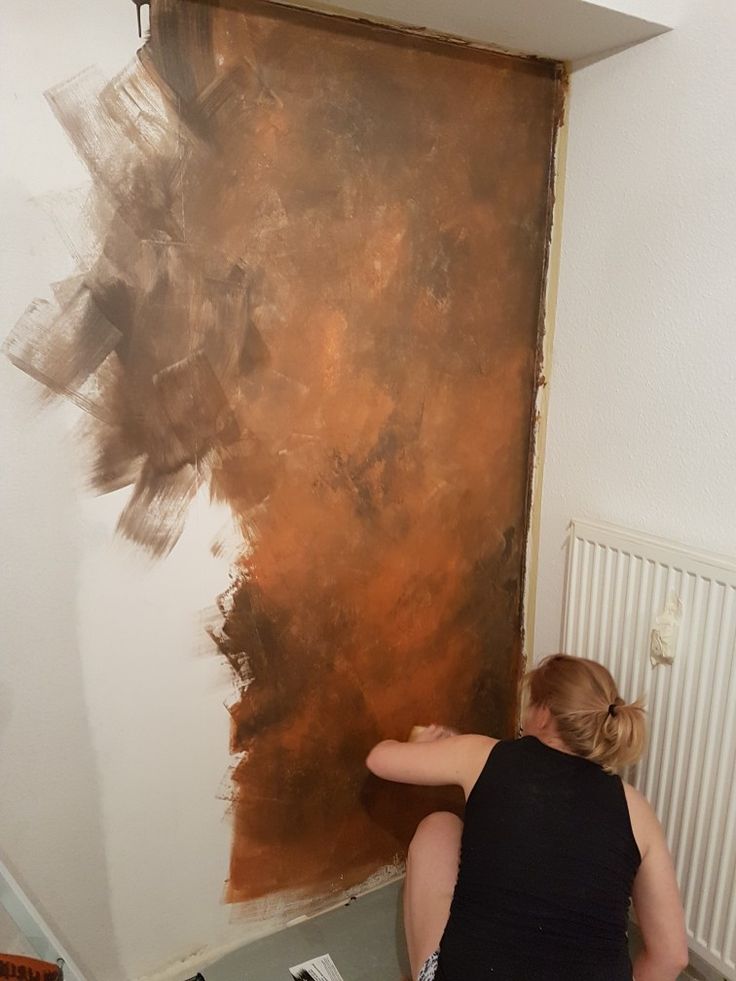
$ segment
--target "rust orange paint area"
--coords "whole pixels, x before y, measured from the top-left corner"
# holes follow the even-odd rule
[[[538,337],[548,235],[552,151],[560,83],[555,65],[492,54],[255,2],[225,4],[154,1],[151,36],[134,63],[110,83],[86,72],[48,92],[48,100],[91,173],[95,185],[84,212],[99,244],[74,277],[55,286],[55,303],[34,302],[5,343],[8,357],[51,390],[86,409],[95,458],[92,482],[102,491],[131,486],[118,530],[160,557],[177,543],[194,490],[203,480],[235,516],[244,543],[211,636],[236,677],[230,750],[242,755],[233,775],[234,838],[227,896],[233,903],[293,888],[320,897],[350,887],[400,857],[418,820],[434,807],[459,807],[455,793],[385,784],[366,773],[364,756],[381,737],[405,738],[413,725],[438,722],[501,736],[513,732],[520,649],[520,613]]]

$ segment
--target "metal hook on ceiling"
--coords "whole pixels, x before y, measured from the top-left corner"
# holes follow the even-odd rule
[[[141,7],[145,5],[149,6],[149,12],[150,10],[150,0],[131,0],[136,6],[137,19],[138,33],[139,38],[142,37],[141,12]]]

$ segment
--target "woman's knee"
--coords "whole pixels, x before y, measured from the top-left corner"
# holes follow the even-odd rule
[[[413,858],[419,850],[428,847],[440,847],[444,845],[454,845],[458,843],[462,833],[463,822],[454,814],[450,812],[433,812],[420,822],[409,846],[409,860]]]

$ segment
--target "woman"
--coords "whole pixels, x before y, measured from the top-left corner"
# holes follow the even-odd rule
[[[639,703],[625,705],[608,670],[594,661],[558,654],[547,658],[525,678],[524,738],[501,741],[480,735],[462,735],[431,725],[406,744],[389,739],[376,745],[367,758],[368,768],[379,777],[403,783],[462,786],[466,798],[465,823],[450,813],[434,813],[421,822],[409,849],[404,904],[405,929],[413,979],[430,981],[632,981],[632,968],[628,952],[627,925],[631,897],[645,945],[633,967],[634,981],[673,981],[689,961],[683,913],[673,866],[663,831],[646,798],[612,772],[639,759],[645,740],[644,710]]]

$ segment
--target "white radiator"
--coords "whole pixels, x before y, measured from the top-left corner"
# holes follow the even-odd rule
[[[649,711],[650,741],[644,761],[624,775],[648,797],[663,823],[674,856],[685,908],[690,949],[728,978],[736,981],[736,561],[698,552],[655,538],[599,523],[574,521],[571,526],[561,650],[604,663],[618,682],[622,696],[629,700],[644,695]],[[670,638],[672,662],[652,664],[649,651],[667,654],[655,641],[668,638],[668,624],[660,618],[666,607],[675,612],[679,599],[680,617],[674,639]]]

